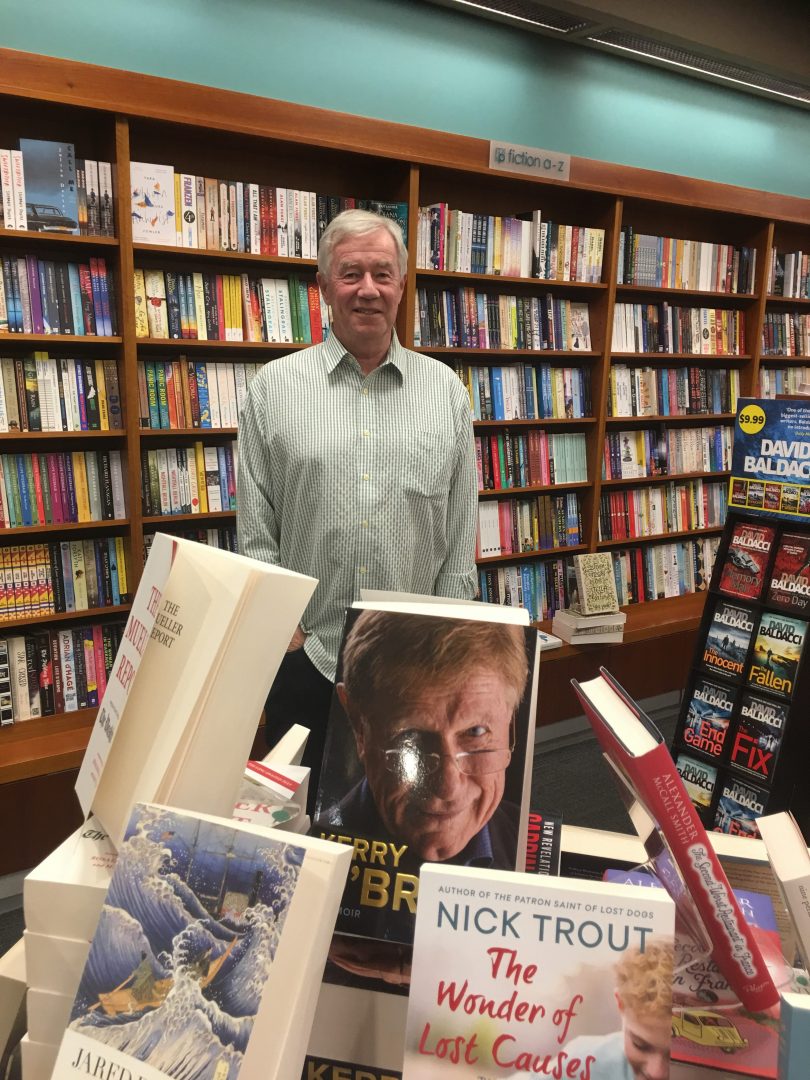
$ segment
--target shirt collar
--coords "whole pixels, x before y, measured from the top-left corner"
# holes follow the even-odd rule
[[[327,373],[331,374],[338,365],[345,357],[354,357],[339,340],[334,333],[330,332],[324,344],[324,354]],[[390,365],[394,368],[404,377],[404,363],[405,351],[399,341],[395,329],[392,333],[391,345],[380,366]]]

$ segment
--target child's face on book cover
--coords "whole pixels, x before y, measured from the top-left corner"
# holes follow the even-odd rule
[[[440,861],[455,857],[487,824],[504,796],[505,772],[511,758],[511,725],[515,693],[496,672],[477,672],[455,685],[417,691],[408,701],[386,701],[384,717],[365,717],[358,731],[358,749],[377,809],[390,835],[407,843],[412,852],[425,860]]]

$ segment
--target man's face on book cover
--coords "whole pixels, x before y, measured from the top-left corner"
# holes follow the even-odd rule
[[[367,715],[354,722],[358,751],[378,813],[390,834],[408,845],[413,854],[426,860],[441,861],[455,857],[488,822],[504,796],[505,772],[511,757],[515,689],[506,684],[498,672],[478,670],[456,682],[415,692],[406,700],[380,701],[380,715]],[[337,690],[351,716],[351,704],[341,683]]]

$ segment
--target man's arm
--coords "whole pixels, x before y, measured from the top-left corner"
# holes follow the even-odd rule
[[[451,481],[447,509],[447,524],[448,552],[435,583],[434,594],[440,596],[470,599],[476,596],[478,588],[475,560],[478,498],[472,418],[466,393],[459,382],[460,399],[458,406],[455,465]]]
[[[237,517],[238,550],[242,554],[270,564],[279,564],[279,525],[273,500],[272,477],[269,456],[269,440],[267,432],[267,419],[253,394],[249,394],[239,418],[238,437]]]

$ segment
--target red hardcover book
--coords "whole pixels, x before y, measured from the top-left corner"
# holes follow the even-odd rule
[[[773,527],[746,522],[738,522],[734,527],[728,550],[725,559],[720,582],[720,589],[723,593],[745,599],[757,599],[761,593],[775,533]]]
[[[776,1006],[780,998],[756,941],[746,921],[664,741],[655,725],[603,667],[598,677],[585,683],[571,681],[606,757],[631,794],[655,824],[658,836],[671,854],[704,925],[716,964],[745,1007],[756,1012]]]
[[[310,318],[311,340],[312,344],[320,343],[323,339],[323,333],[320,302],[320,290],[315,282],[309,282],[307,285],[307,293]]]

